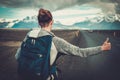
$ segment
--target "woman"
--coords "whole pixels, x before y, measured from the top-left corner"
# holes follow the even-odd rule
[[[50,12],[50,11],[44,9],[40,9],[38,15],[38,22],[41,27],[41,29],[33,30],[28,33],[27,36],[31,37],[36,38],[49,35],[52,36],[53,36],[50,50],[50,65],[53,65],[55,63],[57,55],[58,55],[58,51],[59,52],[69,55],[74,55],[82,57],[86,57],[90,55],[97,54],[102,51],[110,50],[111,48],[111,44],[108,42],[108,38],[102,45],[102,46],[93,47],[89,48],[80,48],[69,43],[63,39],[56,36],[51,32],[53,23],[53,18],[51,13]],[[58,80],[57,75],[55,72],[56,75],[51,74],[45,79],[48,80]],[[19,48],[15,56],[17,60],[19,59],[21,52],[20,54],[21,48]],[[24,42],[28,39],[26,38],[25,37]]]

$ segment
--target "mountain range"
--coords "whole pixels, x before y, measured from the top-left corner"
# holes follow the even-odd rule
[[[95,19],[91,21],[92,20],[88,20],[81,22],[79,22],[79,21],[75,23],[72,25],[64,25],[59,21],[55,21],[53,25],[53,29],[94,29],[98,30],[96,29],[109,30],[120,30],[120,22],[119,21],[109,22],[104,19],[100,19],[96,18]],[[32,16],[30,17],[28,16],[23,19],[21,20],[16,19],[18,20],[7,21],[9,20],[4,19],[0,19],[0,28],[35,28],[39,27],[37,20],[37,17],[36,16]]]

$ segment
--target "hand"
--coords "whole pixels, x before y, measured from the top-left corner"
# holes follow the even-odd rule
[[[109,42],[109,38],[107,38],[105,42],[102,44],[101,49],[102,50],[104,51],[112,49],[111,48],[111,43]]]

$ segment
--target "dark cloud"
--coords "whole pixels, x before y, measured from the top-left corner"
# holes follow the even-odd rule
[[[2,7],[6,7],[19,8],[30,8],[35,7],[33,8],[37,7],[41,7],[41,5],[44,5],[40,3],[39,6],[37,2],[36,4],[35,1],[31,0],[0,0],[0,6]],[[39,0],[35,0],[37,1]]]
[[[51,7],[53,9],[62,8],[70,6],[77,4],[82,4],[91,2],[100,1],[105,1],[109,2],[111,0],[1,0],[0,3],[0,5],[8,7],[46,7],[50,8]]]
[[[74,5],[80,1],[78,0],[1,0],[0,2],[0,6],[7,7],[21,8],[25,7],[23,8],[32,8],[30,7],[39,8],[44,7],[48,9],[54,10],[59,9],[73,5]]]
[[[116,9],[116,13],[120,14],[120,5],[117,5]]]
[[[21,8],[43,8],[41,7],[51,10],[55,10],[64,8],[69,7],[75,5],[88,4],[97,6],[102,8],[104,10],[102,11],[109,12],[115,12],[120,13],[120,0],[0,0],[0,6],[4,7],[8,7]]]

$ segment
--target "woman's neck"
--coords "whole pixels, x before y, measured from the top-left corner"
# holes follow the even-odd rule
[[[51,27],[49,26],[48,27],[44,27],[41,29],[47,30],[45,31],[51,32]]]

